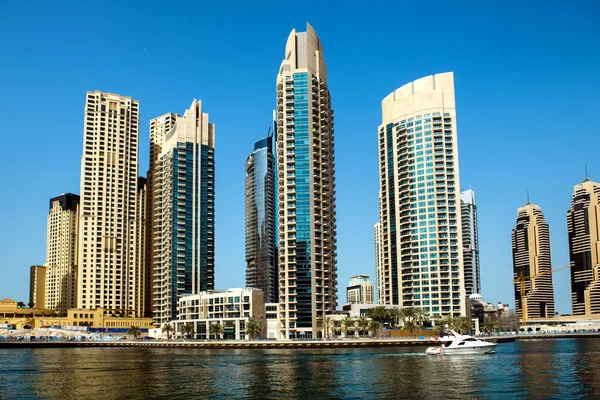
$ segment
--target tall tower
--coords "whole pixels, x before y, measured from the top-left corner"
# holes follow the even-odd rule
[[[181,116],[177,115],[168,132],[161,134],[162,142],[155,148],[160,149],[150,174],[153,178],[153,266],[153,314],[157,324],[169,322],[177,317],[177,301],[181,296],[214,289],[214,124],[209,123],[207,114],[202,112],[201,102],[194,100],[190,108]],[[156,119],[151,122],[151,141],[152,139],[152,128],[157,126]]]
[[[147,215],[147,204],[148,200],[147,183],[147,179],[143,177],[138,177],[137,184],[137,191],[136,214],[135,219],[136,223],[135,244],[137,257],[136,259],[137,263],[135,269],[136,276],[135,303],[136,311],[137,315],[146,316],[150,315],[150,308],[147,302],[148,300],[147,291],[151,277],[149,272],[147,259],[149,246],[148,241],[148,236],[147,231],[149,227],[146,221]]]
[[[478,229],[477,220],[477,209],[475,199],[475,192],[469,189],[461,192],[462,239],[464,267],[465,289],[467,296],[481,293],[480,269],[479,254]]]
[[[276,303],[280,300],[278,287],[279,277],[277,269],[278,259],[278,252],[276,232],[276,199],[275,192],[276,166],[273,145],[273,137],[269,135],[255,143],[254,150],[246,160],[246,183],[245,187],[246,197],[246,286],[262,289],[265,296],[265,303]]]
[[[285,58],[282,62],[277,79],[277,152],[279,207],[279,302],[280,338],[301,337],[317,337],[319,320],[335,310],[337,304],[336,229],[335,205],[333,112],[327,82],[327,74],[322,44],[313,28],[307,23],[306,32],[291,31],[286,44]]]
[[[145,297],[146,315],[153,315],[154,311],[154,299],[158,294],[160,287],[161,277],[155,277],[153,272],[157,269],[160,270],[160,265],[162,261],[162,252],[161,248],[162,232],[162,226],[158,223],[162,220],[160,208],[156,208],[155,205],[160,199],[160,185],[155,184],[155,172],[165,136],[174,127],[178,114],[168,113],[159,117],[150,120],[150,149],[149,168],[147,174],[147,201],[146,208],[147,214],[146,218],[147,226],[146,232],[147,242],[146,264],[147,278],[145,292]],[[158,215],[154,216],[157,211]]]
[[[572,301],[573,315],[581,315],[600,314],[600,278],[599,274],[600,258],[600,184],[586,178],[583,182],[575,186],[570,208],[567,213],[567,222],[569,243]]]
[[[449,72],[425,77],[405,85],[388,95],[382,102],[382,123],[379,128],[380,186],[380,200],[382,290],[380,294],[383,304],[423,308],[433,318],[466,315],[465,301],[460,200],[458,195],[459,175],[455,99],[453,73]]]
[[[40,309],[44,308],[45,300],[45,290],[46,270],[46,266],[35,265],[30,267],[30,282],[29,305],[30,308],[35,308]]]
[[[549,228],[540,207],[529,202],[524,206],[519,208],[515,227],[512,232],[513,267],[515,279],[522,275],[527,278],[524,282],[524,293],[521,293],[521,283],[515,283],[515,309],[524,322],[530,318],[554,317],[554,297],[551,270],[550,237]],[[538,274],[545,272],[542,276]]]
[[[383,272],[381,260],[381,255],[383,251],[382,247],[381,232],[381,223],[377,222],[374,226],[374,230],[375,264],[375,278],[376,282],[375,286],[376,294],[376,302],[379,304],[384,304],[381,296],[384,291],[383,286],[387,284],[382,278]]]
[[[79,308],[89,309],[102,308],[123,310],[131,315],[137,307],[136,300],[137,277],[136,224],[138,166],[139,102],[129,97],[97,91],[86,93],[85,122],[81,174],[78,269],[78,290],[77,303]]]
[[[66,193],[51,199],[49,213],[47,220],[46,272],[45,308],[56,310],[59,314],[65,317],[68,309],[77,307],[77,259],[78,251],[77,240],[79,217],[79,196],[71,193]]]

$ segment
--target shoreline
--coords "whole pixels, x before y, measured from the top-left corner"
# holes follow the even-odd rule
[[[281,349],[314,348],[379,348],[384,347],[391,348],[395,347],[428,346],[432,345],[436,342],[431,338],[422,339],[408,338],[395,338],[393,339],[354,339],[302,341],[280,340],[246,341],[222,340],[200,341],[164,341],[160,340],[152,341],[141,340],[135,341],[128,340],[120,341],[61,341],[51,342],[36,341],[32,342],[26,341],[0,341],[0,349],[17,348],[64,348],[87,347],[129,347],[152,348],[185,348],[208,349]],[[600,338],[600,333],[572,333],[568,334],[516,335],[481,337],[482,340],[500,343],[524,340],[543,340],[569,338]]]

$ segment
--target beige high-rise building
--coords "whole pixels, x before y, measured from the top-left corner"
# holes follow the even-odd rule
[[[459,172],[455,99],[453,73],[449,72],[425,77],[404,85],[386,97],[382,102],[382,123],[379,128],[381,250],[380,258],[381,274],[378,291],[382,304],[422,308],[434,319],[446,316],[460,316],[466,313],[463,267]]]
[[[30,308],[37,308],[41,309],[44,308],[45,300],[45,290],[46,268],[47,267],[35,265],[30,267],[30,282],[29,305]]]
[[[153,308],[154,299],[157,294],[158,287],[155,287],[154,269],[159,268],[162,259],[161,250],[162,227],[159,222],[163,220],[159,212],[155,217],[155,205],[160,199],[161,193],[156,183],[155,172],[165,136],[175,126],[177,114],[172,113],[168,113],[150,120],[150,151],[149,168],[147,174],[147,215],[146,219],[147,223],[147,251],[146,258],[148,279],[146,285],[145,293],[146,315],[152,315],[154,311]]]
[[[357,275],[350,277],[350,281],[347,288],[347,303],[352,304],[373,304],[374,300],[373,291],[373,286],[370,279],[369,275]]]
[[[84,139],[81,172],[78,272],[78,290],[77,303],[79,308],[86,309],[102,308],[132,311],[139,310],[137,291],[139,287],[137,268],[139,255],[136,244],[137,222],[136,217],[138,204],[137,198],[139,129],[139,102],[128,97],[96,91],[86,94]]]
[[[334,146],[333,113],[327,82],[327,73],[322,44],[313,28],[307,23],[306,32],[292,30],[286,43],[285,54],[277,78],[277,138],[279,215],[279,338],[310,338],[319,335],[318,322],[336,309],[337,301],[336,229],[334,166]]]
[[[77,307],[77,270],[78,244],[77,240],[79,219],[79,195],[67,193],[51,199],[49,214],[47,220],[46,272],[45,304],[44,308],[55,310],[61,316],[66,315],[68,309]]]
[[[136,216],[135,220],[136,231],[135,235],[136,257],[137,264],[135,270],[137,275],[135,292],[136,315],[145,316],[151,315],[152,309],[151,304],[147,302],[152,300],[147,295],[147,291],[151,286],[151,271],[147,260],[149,244],[147,231],[149,227],[146,221],[148,201],[147,179],[143,177],[138,177],[137,184]]]
[[[381,232],[381,223],[377,222],[374,226],[374,233],[375,255],[375,275],[376,279],[375,286],[377,303],[383,304],[382,296],[382,291],[378,289],[381,287],[382,281],[383,270],[381,260],[381,255],[383,251],[382,247]]]
[[[573,315],[583,315],[600,314],[600,202],[600,184],[586,178],[583,182],[575,186],[570,208],[567,213],[567,220],[570,258],[572,300]]]
[[[512,232],[512,243],[514,276],[515,280],[522,275],[524,279],[523,294],[521,290],[521,282],[515,283],[515,309],[524,322],[530,318],[545,318],[554,316],[554,297],[551,270],[550,238],[549,227],[539,206],[529,203],[519,208],[515,227]]]
[[[214,289],[214,186],[215,182],[214,163],[215,126],[209,122],[208,114],[203,112],[201,101],[194,100],[183,116],[168,114],[151,121],[151,142],[155,142],[155,149],[159,152],[152,162],[153,169],[150,174],[152,178],[153,236],[152,248],[153,282],[153,316],[158,325],[177,319],[177,302],[182,296],[195,294]]]

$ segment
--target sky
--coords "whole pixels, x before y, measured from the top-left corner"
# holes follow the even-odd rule
[[[29,266],[44,263],[49,198],[65,192],[79,193],[85,91],[101,90],[131,97],[140,101],[140,174],[147,175],[149,119],[171,111],[182,115],[196,97],[216,127],[216,222],[215,279],[217,288],[244,287],[244,165],[255,141],[266,135],[276,98],[276,78],[290,30],[304,31],[308,21],[322,40],[335,117],[338,265],[338,303],[345,303],[345,288],[352,274],[374,274],[373,226],[378,219],[378,160],[377,133],[381,118],[381,100],[400,86],[427,75],[454,71],[455,82],[461,187],[476,190],[479,224],[482,294],[487,301],[513,304],[511,234],[518,208],[529,200],[541,206],[550,226],[553,268],[569,264],[566,216],[574,186],[585,178],[585,165],[592,180],[600,181],[600,123],[600,3],[593,1],[508,1],[423,2],[419,1],[362,2],[346,1],[262,2],[258,1],[184,2],[81,2],[0,2],[0,110],[3,151],[0,160],[0,296],[28,302]],[[557,312],[571,313],[569,270],[553,273]]]

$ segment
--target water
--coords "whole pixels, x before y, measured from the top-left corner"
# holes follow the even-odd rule
[[[447,399],[462,398],[546,398],[567,399],[600,397],[600,338],[526,341],[498,344],[495,354],[471,356],[424,356],[424,347],[388,349],[306,349],[228,350],[123,348],[21,349],[0,349],[0,398],[108,399],[195,398],[300,399],[353,398],[360,399],[383,398]]]

